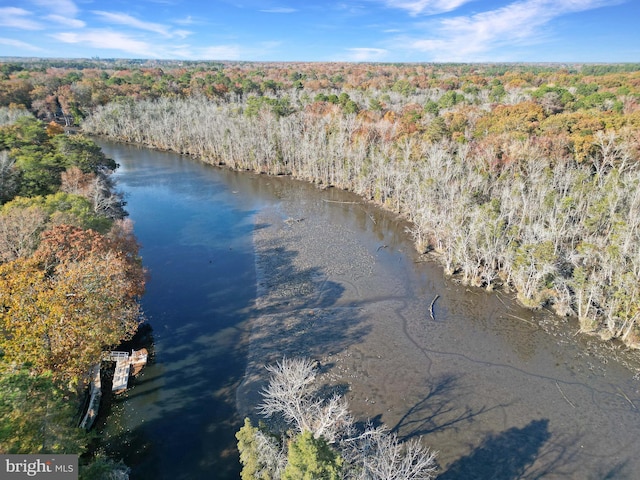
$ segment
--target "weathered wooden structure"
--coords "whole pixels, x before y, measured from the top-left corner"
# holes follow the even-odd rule
[[[130,369],[130,356],[129,352],[113,351],[106,355],[108,361],[114,361],[116,362],[112,385],[112,392],[119,393],[125,391],[128,385]]]
[[[102,391],[101,378],[100,374],[101,370],[101,365],[103,361],[115,362],[115,367],[112,385],[112,392],[116,393],[120,393],[126,390],[128,386],[129,376],[138,374],[147,361],[148,353],[146,349],[132,350],[131,354],[121,351],[117,351],[103,352],[101,362],[95,365],[92,369],[90,375],[90,385],[88,407],[80,423],[80,427],[89,430],[93,424],[98,414]]]
[[[87,430],[91,428],[97,416],[102,395],[100,371],[101,364],[97,363],[91,370],[91,377],[88,407],[80,423],[80,427]]]

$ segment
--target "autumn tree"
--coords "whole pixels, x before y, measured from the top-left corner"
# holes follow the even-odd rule
[[[0,452],[11,454],[40,453],[83,453],[89,438],[85,431],[78,429],[75,421],[76,413],[75,403],[69,401],[71,394],[57,385],[49,371],[36,374],[26,369],[11,370],[4,368],[0,376]]]
[[[347,189],[407,217],[418,250],[432,252],[444,265],[446,274],[457,275],[462,282],[493,289],[501,286],[515,290],[521,302],[534,309],[546,304],[563,315],[578,315],[584,330],[625,339],[631,345],[640,341],[634,306],[636,292],[628,287],[639,277],[638,234],[640,228],[638,155],[640,151],[637,65],[610,67],[621,75],[608,76],[609,65],[586,79],[580,68],[571,73],[551,67],[514,65],[440,66],[382,65],[378,66],[330,65],[242,65],[224,64],[195,72],[182,66],[162,76],[176,85],[171,94],[151,101],[136,89],[139,100],[116,101],[99,108],[82,124],[85,131],[196,156],[210,163],[270,174],[289,174],[314,183]],[[175,94],[202,81],[202,88],[227,77],[236,87],[247,83],[276,85],[267,97],[226,94],[209,99]],[[135,70],[118,72],[120,94],[135,84]],[[66,182],[82,195],[87,181],[76,174]],[[305,77],[304,89],[290,88],[292,70]],[[356,115],[346,114],[348,101],[371,108]]]
[[[141,316],[137,299],[143,290],[144,278],[141,266],[135,264],[137,259],[109,248],[110,240],[95,232],[61,224],[46,232],[36,253],[31,258],[22,258],[0,265],[0,316],[3,334],[0,338],[0,347],[4,353],[6,361],[21,365],[29,365],[37,372],[52,371],[55,378],[74,384],[80,384],[92,365],[98,362],[103,349],[115,345],[135,332]]]
[[[544,109],[539,105],[533,102],[523,102],[515,105],[499,105],[494,108],[491,113],[486,115],[479,119],[476,125],[476,135],[481,136],[490,133],[496,134],[503,133],[510,133],[529,134],[534,133],[545,117]]]
[[[131,223],[125,220],[122,199],[115,192],[109,175],[116,163],[106,158],[95,144],[81,137],[67,138],[56,125],[45,126],[32,118],[21,118],[0,130],[0,184],[3,204],[0,208],[0,381],[0,451],[4,453],[84,453],[90,437],[77,426],[78,397],[91,367],[100,361],[102,351],[127,339],[136,331],[141,315],[138,301],[144,290],[144,275]],[[127,478],[128,469],[121,464],[98,457],[88,468],[81,467],[81,478]],[[60,184],[67,191],[57,191]]]
[[[17,258],[30,256],[35,250],[39,243],[41,233],[44,229],[48,220],[49,216],[44,209],[37,205],[33,205],[23,208],[8,208],[0,209],[0,263],[16,260]]]
[[[9,215],[15,211],[15,217],[19,216],[19,211],[25,212],[33,207],[46,213],[48,223],[57,224],[68,224],[78,226],[87,229],[92,229],[103,233],[107,232],[113,223],[113,219],[94,211],[96,210],[90,199],[79,195],[59,191],[56,193],[44,196],[26,197],[17,197],[3,206],[0,212],[0,216],[5,214]]]

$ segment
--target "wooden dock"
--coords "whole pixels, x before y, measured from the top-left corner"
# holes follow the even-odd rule
[[[128,381],[131,374],[137,374],[146,363],[148,354],[146,349],[142,349],[137,351],[133,350],[130,355],[128,352],[118,351],[105,352],[103,355],[103,361],[112,361],[116,363],[113,379],[112,387],[112,391],[118,393],[126,390],[128,385]]]
[[[131,366],[130,361],[130,354],[127,352],[113,351],[108,353],[108,360],[116,362],[112,385],[112,391],[117,393],[125,391],[128,386],[129,375]]]
[[[146,349],[137,350],[133,350],[130,355],[128,352],[118,351],[103,352],[101,362],[95,365],[90,372],[90,385],[88,406],[79,426],[85,429],[89,430],[97,418],[102,392],[101,378],[100,374],[102,361],[116,362],[113,378],[112,387],[112,392],[117,393],[121,393],[127,389],[130,375],[136,375],[147,362],[148,353]]]
[[[138,374],[142,369],[146,365],[148,357],[148,351],[144,348],[138,350],[132,350],[132,353],[130,357],[130,364],[131,366],[130,375],[134,376]]]

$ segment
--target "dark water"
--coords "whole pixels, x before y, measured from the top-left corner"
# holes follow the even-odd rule
[[[154,360],[126,394],[115,400],[98,426],[105,449],[132,467],[132,479],[238,479],[239,471],[234,434],[242,422],[237,406],[254,402],[244,398],[249,361],[288,344],[332,366],[326,376],[348,386],[348,398],[356,417],[381,420],[403,438],[421,437],[440,452],[440,479],[640,479],[640,396],[636,356],[620,348],[576,335],[576,326],[546,313],[521,310],[506,293],[494,294],[460,286],[443,276],[437,265],[415,258],[403,225],[382,212],[357,204],[351,196],[290,181],[217,169],[179,156],[100,141],[107,155],[121,164],[118,176],[150,276],[143,306],[153,330]],[[286,260],[258,261],[264,277],[266,265],[293,272],[301,265],[308,270],[308,293],[319,300],[300,309],[317,323],[314,328],[293,325],[300,315],[288,311],[295,301],[256,306],[256,282],[265,285],[257,276],[253,234],[256,228],[264,229],[262,242],[275,241],[273,252]],[[270,321],[295,327],[296,339],[275,335]],[[355,329],[331,329],[330,321],[344,326],[343,313]],[[432,321],[427,308],[437,294]],[[267,332],[256,340],[256,324]],[[306,242],[303,249],[296,245],[296,237]],[[300,223],[287,221],[307,217]]]
[[[244,195],[255,180],[247,175],[219,171],[173,155],[104,143],[103,147],[106,154],[121,163],[117,176],[119,188],[126,193],[127,209],[135,225],[135,232],[142,246],[141,255],[150,275],[142,305],[153,331],[154,357],[132,389],[116,400],[103,428],[107,447],[133,468],[132,478],[177,479],[239,478],[239,466],[234,450],[234,436],[239,421],[235,414],[235,388],[244,373],[245,354],[241,341],[242,331],[255,295],[255,273],[252,240],[253,215],[262,202],[259,194]]]

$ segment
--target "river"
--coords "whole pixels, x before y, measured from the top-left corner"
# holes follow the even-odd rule
[[[640,382],[634,374],[640,367],[634,355],[620,347],[577,335],[575,322],[556,318],[548,311],[532,312],[519,308],[507,292],[492,293],[462,286],[444,276],[438,265],[415,254],[403,222],[345,192],[319,188],[286,178],[275,178],[206,166],[190,158],[98,140],[106,154],[121,164],[115,178],[124,194],[149,276],[143,307],[153,332],[153,360],[125,394],[106,404],[97,427],[103,449],[132,467],[132,479],[238,479],[240,470],[233,436],[246,414],[253,417],[265,376],[264,365],[284,356],[309,356],[321,362],[321,378],[344,392],[357,419],[384,423],[402,438],[420,437],[439,453],[440,479],[574,479],[636,478],[640,467]]]

